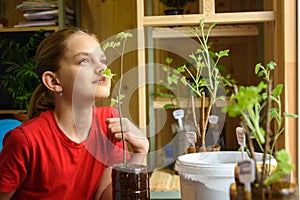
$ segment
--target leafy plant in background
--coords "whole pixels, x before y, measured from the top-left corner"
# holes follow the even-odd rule
[[[225,101],[225,96],[220,95],[220,88],[224,82],[224,86],[231,85],[236,82],[228,75],[224,77],[220,73],[220,69],[218,65],[219,62],[222,57],[228,56],[229,50],[223,50],[216,53],[210,50],[211,47],[208,41],[211,30],[215,27],[216,23],[210,25],[206,33],[205,32],[205,25],[204,20],[200,20],[200,28],[196,27],[192,33],[198,40],[201,46],[194,52],[189,55],[191,59],[191,64],[185,64],[180,66],[175,69],[170,71],[170,65],[173,59],[169,58],[165,60],[167,64],[163,69],[167,75],[167,82],[163,82],[167,90],[174,91],[172,85],[176,85],[179,81],[189,88],[191,92],[191,98],[194,124],[198,139],[197,138],[198,147],[200,147],[200,151],[206,151],[205,142],[206,133],[209,121],[209,117],[211,114],[212,107],[218,100]],[[200,119],[197,119],[196,112],[195,97],[200,100]],[[159,93],[155,93],[154,96],[159,96]],[[171,103],[168,107],[172,107]],[[213,61],[212,57],[215,58]]]
[[[286,113],[282,111],[282,106],[280,96],[282,92],[283,84],[278,84],[273,87],[273,82],[271,78],[271,73],[276,67],[276,63],[271,61],[265,67],[260,63],[255,66],[255,74],[263,80],[257,86],[234,86],[235,93],[230,96],[229,105],[224,108],[224,111],[227,112],[230,117],[241,117],[241,124],[248,138],[248,148],[250,152],[250,156],[255,160],[253,139],[258,144],[260,151],[264,152],[263,166],[261,174],[257,174],[256,181],[261,186],[269,186],[280,179],[283,176],[289,174],[293,167],[290,163],[290,158],[288,153],[284,150],[277,151],[275,155],[278,164],[276,170],[271,173],[270,170],[270,163],[266,166],[266,160],[267,154],[274,155],[275,146],[279,137],[283,133],[284,129],[283,122],[288,117],[296,118],[298,115]]]
[[[41,41],[45,38],[44,31],[41,30],[35,33],[29,38],[28,42],[23,45],[15,40],[11,40],[6,38],[0,38],[1,61],[1,67],[6,74],[1,76],[0,77],[0,87],[9,94],[13,98],[13,107],[23,110],[27,110],[29,103],[31,97],[34,90],[40,83],[37,73],[35,71],[35,52],[37,48]]]
[[[179,103],[177,98],[179,98],[174,94],[175,90],[178,94],[179,90],[181,94],[181,97],[189,97],[190,93],[189,91],[184,92],[181,88],[178,88],[180,80],[180,73],[179,71],[175,69],[173,71],[172,67],[173,59],[169,57],[168,56],[165,60],[166,66],[165,64],[162,68],[166,75],[166,80],[160,79],[160,84],[155,86],[156,90],[160,92],[153,92],[150,96],[162,98],[166,98],[171,100],[171,103],[168,103],[163,106],[164,109],[177,108],[179,108]]]

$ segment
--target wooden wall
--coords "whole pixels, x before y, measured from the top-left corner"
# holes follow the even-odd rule
[[[117,33],[131,29],[136,28],[136,0],[96,0],[98,1],[92,0],[82,0],[81,6],[82,14],[82,27],[86,28],[91,31],[95,32],[99,36],[101,40],[107,39]]]
[[[100,41],[103,41],[111,37],[115,37],[116,34],[123,31],[131,30],[136,28],[136,0],[96,0],[81,0],[81,26],[91,32],[97,35]],[[136,52],[132,52],[125,55],[124,64],[124,74],[137,65]],[[130,113],[126,113],[127,117],[132,118],[137,124],[138,120],[138,110],[136,109],[137,101],[137,95],[135,92],[134,95],[130,97],[130,109],[129,107]],[[112,84],[112,88],[114,88],[117,81],[118,81],[120,72],[119,61],[121,60],[117,60],[110,66],[113,72],[113,73],[117,74]],[[135,73],[130,81],[126,80],[123,83],[123,87],[124,91],[121,93],[125,93],[129,90],[133,89],[132,86],[137,84],[133,81],[137,81],[133,78],[138,76]],[[106,105],[110,102],[106,101],[102,104]]]

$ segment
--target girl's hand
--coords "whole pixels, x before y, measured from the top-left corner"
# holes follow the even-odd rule
[[[136,153],[147,153],[149,149],[149,142],[147,138],[143,132],[138,128],[127,118],[109,118],[105,120],[109,131],[109,136],[113,138],[116,142],[122,140],[122,136],[121,129],[120,120],[122,120],[122,127],[124,134],[124,138],[131,146],[135,154]]]

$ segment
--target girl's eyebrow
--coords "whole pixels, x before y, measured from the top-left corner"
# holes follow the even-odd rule
[[[78,53],[73,56],[74,58],[78,56],[84,55],[85,56],[91,56],[92,54],[88,52],[80,52]],[[103,53],[102,53],[98,56],[101,58],[106,58],[105,54]]]
[[[78,53],[73,56],[74,58],[78,56],[84,55],[85,56],[89,56],[91,54],[87,52],[80,52]]]

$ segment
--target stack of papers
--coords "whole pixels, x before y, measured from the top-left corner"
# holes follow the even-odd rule
[[[24,1],[15,8],[20,11],[24,12],[23,15],[28,21],[20,22],[14,27],[21,27],[42,26],[53,26],[58,24],[58,16],[59,12],[58,7],[58,2],[54,0],[55,1],[33,1],[35,2],[28,1]],[[65,24],[70,25],[74,24],[74,11],[67,7],[65,9]]]
[[[21,4],[17,5],[16,9],[18,10],[25,11],[32,11],[36,10],[37,11],[46,10],[57,9],[58,7],[58,2],[56,1],[46,1],[48,2],[42,1],[23,1]]]

